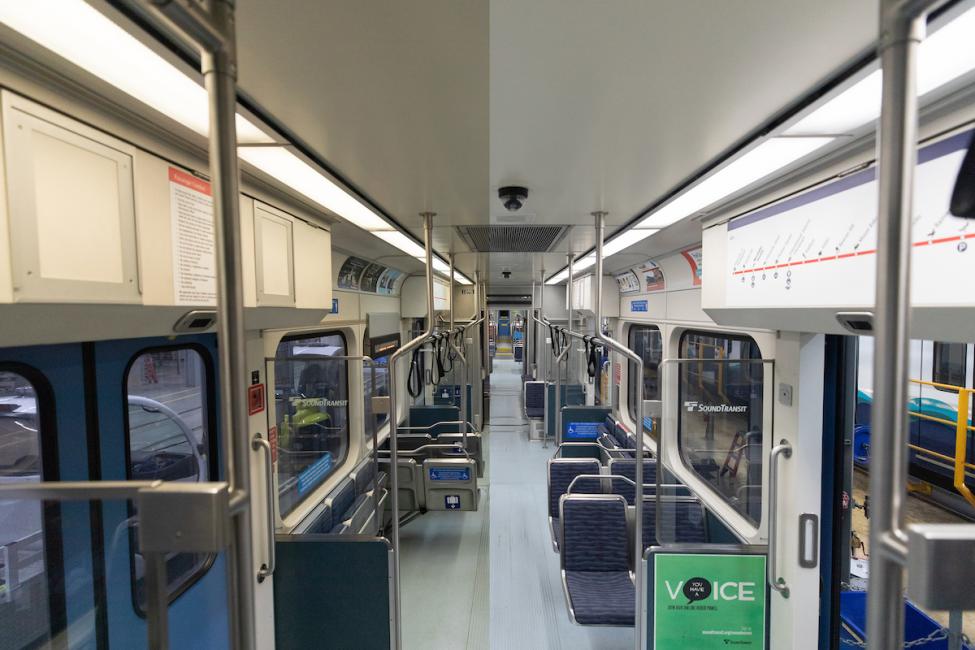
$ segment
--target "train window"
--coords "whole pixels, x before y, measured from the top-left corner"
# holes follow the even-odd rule
[[[344,358],[347,354],[346,339],[340,332],[285,337],[278,346],[275,363],[275,394],[279,452],[277,468],[280,516],[286,516],[335,470],[346,459],[349,445],[348,363]]]
[[[44,505],[38,501],[4,501],[0,513],[0,627],[4,647],[47,647],[51,640],[50,629],[51,618],[44,533]],[[0,482],[42,481],[41,448],[41,430],[37,396],[32,383],[16,372],[0,370]]]
[[[932,374],[933,382],[955,386],[965,386],[967,369],[967,345],[963,343],[949,343],[933,342],[933,363]]]
[[[211,477],[211,460],[216,456],[211,447],[211,414],[208,391],[211,387],[210,366],[199,349],[194,347],[155,348],[141,353],[130,362],[126,378],[126,392],[127,476],[129,480],[158,480],[188,482],[208,481]],[[167,556],[168,591],[171,599],[176,598],[209,567],[211,555],[196,553],[174,553]],[[132,552],[131,565],[134,599],[138,611],[144,611],[146,602],[144,561],[138,547],[138,536],[134,529],[130,537]],[[134,506],[131,512],[132,521],[137,522]]]
[[[662,359],[662,338],[659,330],[656,326],[640,325],[632,325],[629,330],[628,339],[628,347],[643,359],[643,365],[642,400],[660,400],[659,365]],[[628,406],[631,419],[636,418],[639,381],[636,377],[636,363],[628,362]],[[645,431],[650,432],[650,427],[643,426]]]
[[[678,402],[680,406],[678,436],[680,452],[684,463],[708,483],[727,502],[756,526],[761,516],[762,482],[762,451],[764,396],[764,369],[757,344],[750,337],[704,332],[687,331],[680,339],[680,358],[696,360],[682,362],[680,366]]]

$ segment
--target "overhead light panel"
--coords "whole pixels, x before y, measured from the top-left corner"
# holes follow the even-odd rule
[[[376,231],[372,233],[410,256],[423,260],[425,257],[425,248],[417,243],[412,239],[408,237],[400,231]]]
[[[717,171],[653,212],[635,227],[639,228],[663,228],[695,213],[800,159],[831,141],[832,137],[775,137],[767,140]]]
[[[604,258],[615,254],[645,239],[651,235],[659,231],[659,229],[630,229],[619,234],[604,243],[603,250]]]
[[[31,0],[0,2],[0,22],[138,100],[199,134],[206,136],[209,130],[209,111],[206,91],[199,83],[82,0]],[[252,122],[237,113],[236,120],[238,141],[246,143],[265,143],[274,141]]]
[[[239,157],[326,209],[367,231],[386,230],[390,229],[390,224],[342,188],[306,162],[284,147],[241,147],[238,152]]]
[[[469,285],[473,284],[471,280],[455,269],[454,274],[454,280],[458,283],[464,285]]]
[[[975,49],[971,45],[972,36],[975,32],[975,7],[965,12],[929,35],[919,46],[917,65],[917,95],[921,97],[970,72],[975,70]],[[882,86],[882,71],[877,69],[812,112],[787,130],[786,135],[836,135],[849,133],[879,118],[881,106]]]

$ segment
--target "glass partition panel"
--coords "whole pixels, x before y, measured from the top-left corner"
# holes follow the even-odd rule
[[[347,357],[347,348],[344,336],[336,332],[284,338],[279,345],[274,363],[275,394],[278,458],[276,465],[280,515],[286,516],[343,463],[348,454],[349,440],[348,361],[329,357]]]
[[[643,359],[642,400],[660,400],[659,365],[662,359],[662,339],[659,329],[652,325],[631,325],[628,334],[628,347]],[[628,361],[628,406],[631,419],[635,420],[637,416],[637,399],[642,399],[637,395],[641,385],[640,378],[636,377],[636,364]],[[647,424],[652,416],[644,410],[644,431],[651,434],[656,441],[657,428]]]
[[[763,440],[766,424],[765,380],[768,371],[771,386],[771,367],[767,371],[756,343],[750,337],[720,333],[687,331],[680,339],[679,390],[678,440],[681,457],[685,465],[709,485],[715,494],[754,525],[759,525],[762,509],[763,461]]]

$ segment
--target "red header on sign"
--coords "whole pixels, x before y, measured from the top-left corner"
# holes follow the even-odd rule
[[[210,183],[197,177],[192,174],[173,167],[169,167],[169,180],[173,182],[210,196],[212,191]]]

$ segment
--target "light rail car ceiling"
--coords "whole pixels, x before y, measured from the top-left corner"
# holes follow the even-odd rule
[[[738,0],[730,3],[705,0],[417,0],[405,3],[376,0],[237,0],[241,92],[417,238],[421,235],[418,212],[437,211],[434,246],[441,253],[456,252],[458,268],[470,277],[476,265],[493,280],[504,265],[511,269],[510,283],[528,284],[544,266],[549,275],[565,265],[566,252],[584,253],[593,245],[592,210],[608,210],[607,235],[639,216],[681,182],[848,65],[872,51],[876,39],[877,1]],[[511,253],[470,251],[456,226],[565,226],[574,227],[547,252],[511,260]],[[369,248],[372,257],[403,256],[405,270],[418,270],[415,243],[394,230],[369,234],[340,222],[333,233],[346,249]],[[647,239],[653,229],[627,231],[626,237],[607,242],[608,252],[650,255],[698,238],[699,223],[684,220]],[[529,187],[528,202],[520,212],[508,213],[497,198],[497,187],[512,184]],[[94,7],[125,5],[127,0],[90,0]],[[249,157],[284,153],[280,148],[248,151]]]
[[[405,4],[380,0],[238,0],[241,87],[411,231],[420,236],[419,211],[436,210],[436,243],[439,251],[468,249],[451,226],[517,222],[497,200],[497,187],[507,184],[527,185],[531,193],[523,210],[530,225],[573,224],[579,226],[526,272],[513,269],[512,282],[528,283],[543,263],[551,272],[565,265],[565,250],[583,251],[593,244],[591,210],[609,211],[607,235],[768,118],[872,47],[876,34],[877,0],[771,1],[526,0],[419,0]],[[458,266],[470,275],[473,255],[459,255]],[[495,274],[495,257],[481,256],[481,268]]]

